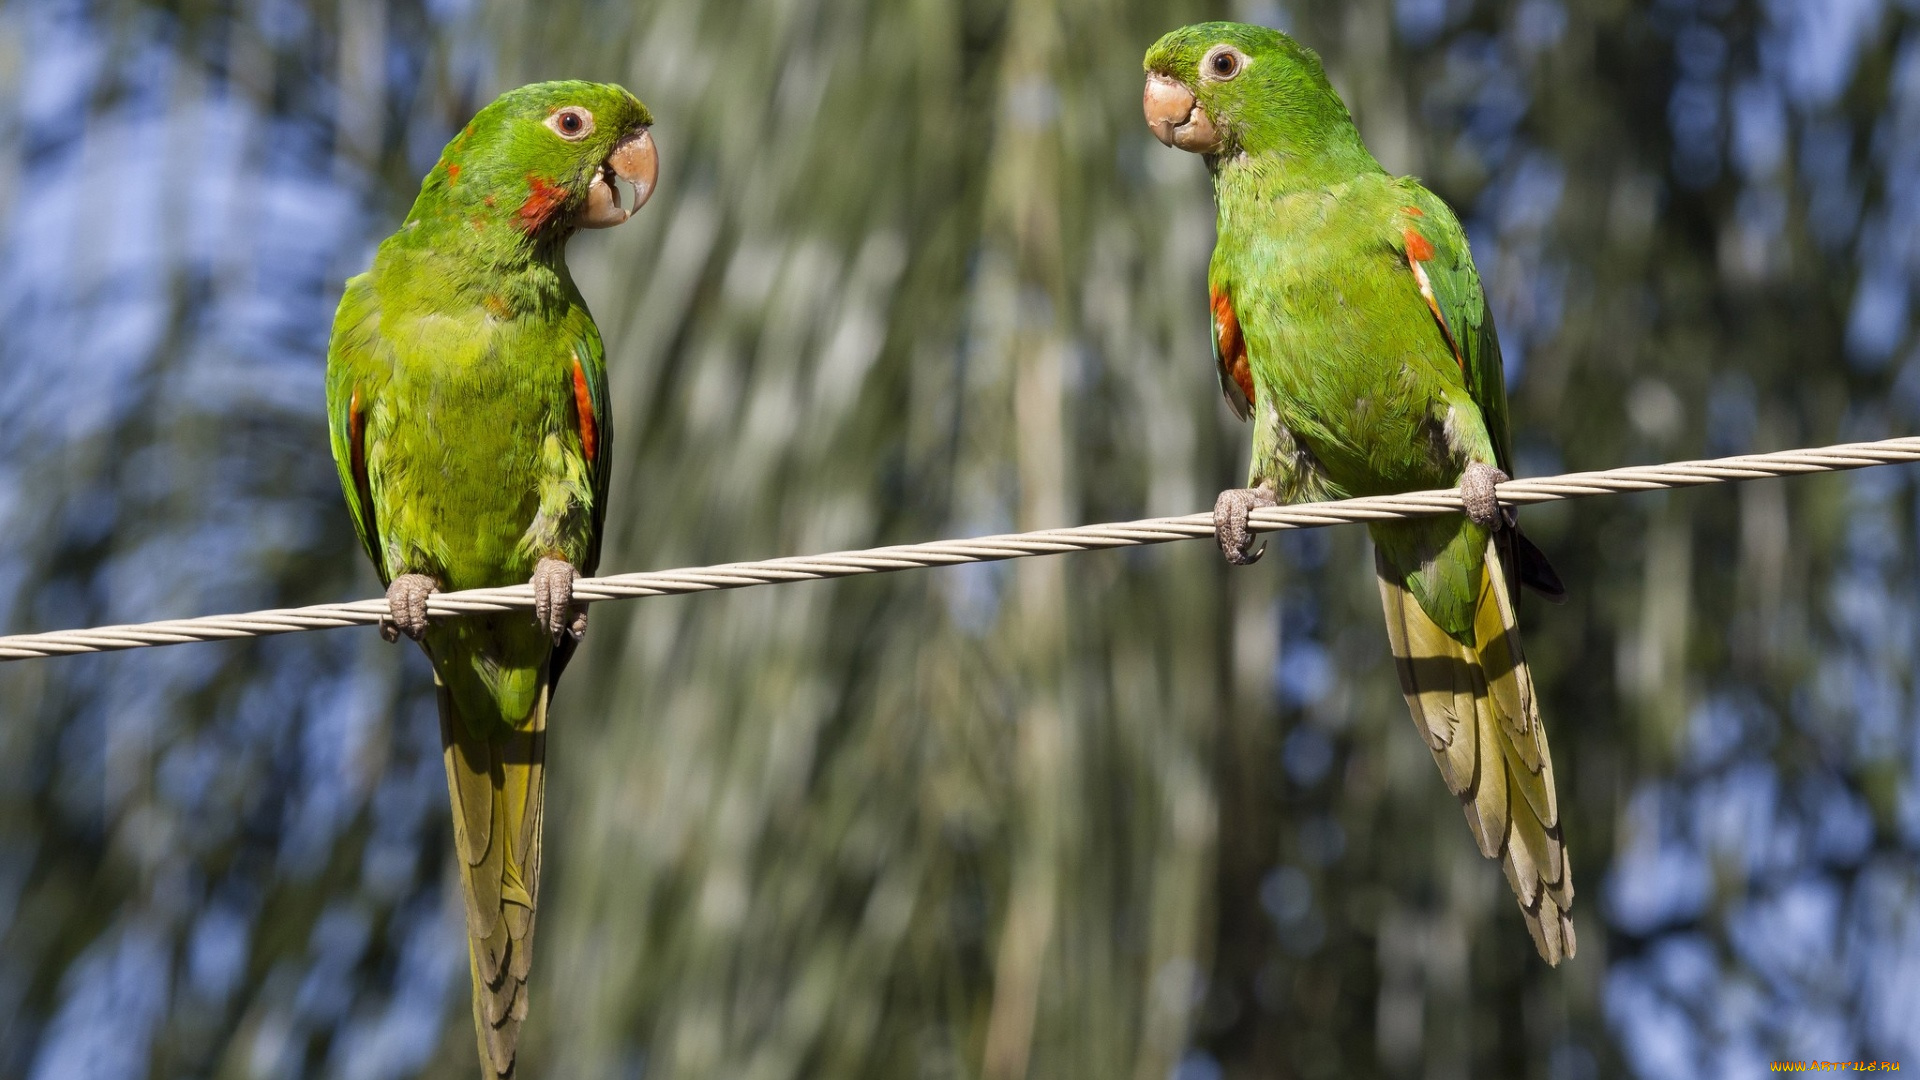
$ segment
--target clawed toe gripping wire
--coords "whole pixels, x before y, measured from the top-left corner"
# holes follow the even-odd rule
[[[769,585],[1214,537],[1212,513],[1182,516],[721,565],[578,579],[572,597],[582,603]],[[1872,442],[1509,481],[1497,485],[1498,501],[1511,507],[1600,495],[1699,486],[1920,461],[1920,436]],[[253,637],[357,625],[378,625],[389,610],[383,599],[128,625],[0,637],[0,661]],[[1461,512],[1464,504],[1458,488],[1257,509],[1249,517],[1254,532],[1265,532]],[[426,601],[430,617],[534,608],[531,584],[434,594]]]

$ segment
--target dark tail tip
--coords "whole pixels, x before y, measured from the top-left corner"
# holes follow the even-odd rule
[[[1567,596],[1566,588],[1544,553],[1516,528],[1511,531],[1517,565],[1516,569],[1519,582],[1549,602],[1557,604],[1564,603]]]

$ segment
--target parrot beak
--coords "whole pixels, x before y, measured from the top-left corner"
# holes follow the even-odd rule
[[[589,186],[586,204],[580,214],[579,225],[585,228],[610,228],[623,223],[647,202],[657,183],[658,162],[656,149],[648,131],[643,128],[622,140],[596,172]],[[616,179],[632,185],[634,191],[632,208],[622,208]]]
[[[1180,82],[1166,75],[1155,72],[1148,77],[1143,96],[1143,107],[1147,124],[1155,136],[1165,145],[1200,154],[1216,153],[1223,142],[1206,111],[1199,105],[1193,92]]]

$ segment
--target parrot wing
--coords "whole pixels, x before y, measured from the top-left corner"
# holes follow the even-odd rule
[[[1405,699],[1450,791],[1459,798],[1478,846],[1486,857],[1500,859],[1540,955],[1552,965],[1574,955],[1577,946],[1570,914],[1574,892],[1561,829],[1551,759],[1530,674],[1521,649],[1512,590],[1516,580],[1551,596],[1565,593],[1541,553],[1513,527],[1491,536],[1474,593],[1472,645],[1442,630],[1408,589],[1383,544],[1376,547],[1383,607]],[[1408,200],[1397,221],[1406,261],[1457,363],[1463,384],[1480,413],[1499,468],[1511,472],[1510,436],[1501,354],[1486,296],[1462,229],[1447,205],[1417,184],[1406,181]]]
[[[1449,207],[1420,184],[1403,180],[1410,202],[1402,211],[1401,239],[1407,261],[1432,312],[1457,361],[1464,384],[1479,411],[1496,456],[1496,466],[1510,475],[1514,474],[1502,356],[1489,305],[1464,232]],[[1566,589],[1545,555],[1516,528],[1502,532],[1502,544],[1507,548],[1509,568],[1519,582],[1555,604],[1565,599]]]
[[[1213,331],[1212,348],[1222,392],[1230,408],[1241,421],[1249,419],[1254,398],[1254,388],[1246,342],[1239,323],[1228,284],[1214,274],[1210,274],[1209,297]]]
[[[591,514],[591,541],[586,559],[578,569],[585,575],[596,571],[600,554],[611,468],[611,434],[606,367],[603,340],[591,320],[587,319],[575,339],[570,370],[575,408],[575,418],[582,451],[588,466],[592,499]]]
[[[1408,263],[1458,363],[1466,388],[1479,410],[1496,453],[1498,468],[1511,473],[1510,435],[1501,352],[1490,309],[1464,231],[1447,204],[1415,182],[1404,181],[1410,203],[1402,211],[1401,237]]]
[[[394,365],[390,347],[379,329],[380,317],[378,298],[367,274],[349,280],[334,322],[328,355],[326,377],[328,421],[331,447],[345,498],[356,533],[385,586],[391,581],[383,555],[368,466],[367,429],[376,396],[390,380]]]
[[[594,574],[600,558],[611,468],[609,408],[603,340],[589,318],[575,337],[569,366],[576,430],[588,469],[591,497],[591,534],[586,556],[577,569],[584,575]],[[578,649],[579,639],[564,635],[552,656],[549,683],[556,684]]]

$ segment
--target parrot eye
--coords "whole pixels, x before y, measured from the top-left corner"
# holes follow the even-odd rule
[[[1231,46],[1222,45],[1218,47],[1207,56],[1203,62],[1203,67],[1210,76],[1221,81],[1232,79],[1241,71],[1244,65],[1244,56]]]
[[[562,138],[571,141],[577,141],[584,138],[593,131],[594,123],[592,114],[582,107],[568,107],[556,111],[547,118],[546,125]]]

